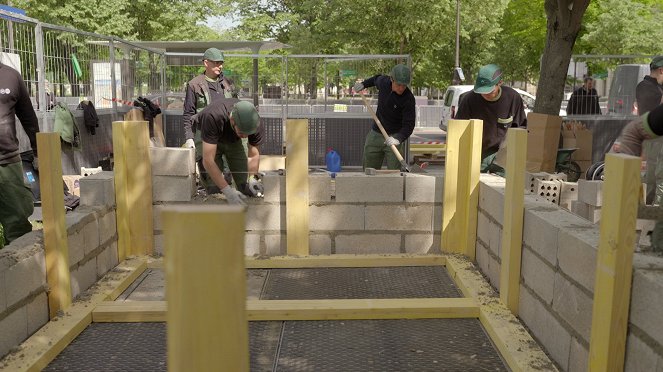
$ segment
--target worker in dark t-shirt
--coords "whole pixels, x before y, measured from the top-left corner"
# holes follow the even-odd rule
[[[459,107],[454,119],[459,120],[479,119],[483,121],[482,153],[481,172],[493,172],[503,174],[503,168],[493,163],[495,156],[506,136],[507,129],[511,127],[526,127],[527,123],[522,97],[513,89],[502,85],[502,69],[493,63],[480,68],[473,90],[462,94],[459,99]]]

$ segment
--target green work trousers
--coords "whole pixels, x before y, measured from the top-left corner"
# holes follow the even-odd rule
[[[32,230],[32,226],[28,219],[33,212],[34,207],[32,194],[29,186],[25,184],[23,176],[23,169],[20,161],[13,163],[4,165],[0,165],[0,224],[2,224],[4,232],[4,239],[7,244],[19,237]]]
[[[247,139],[244,138],[239,141],[230,144],[222,143],[217,143],[217,152],[215,157],[215,161],[221,171],[225,173],[232,173],[236,189],[248,179],[248,143]],[[196,163],[198,164],[200,172],[200,181],[204,187],[214,186],[213,182],[209,177],[202,163],[202,146],[201,131],[198,129],[194,135],[194,139],[196,155]],[[241,164],[239,152],[240,148],[243,156],[243,165]]]
[[[385,140],[381,133],[371,130],[368,134],[365,141],[363,159],[363,167],[364,169],[368,168],[381,169],[384,160],[386,159],[387,167],[389,169],[401,169],[400,161],[397,159],[390,146],[384,144]],[[402,155],[405,147],[405,143],[401,143],[397,148]]]

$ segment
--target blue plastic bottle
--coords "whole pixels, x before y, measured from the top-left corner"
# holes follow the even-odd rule
[[[341,170],[341,159],[339,154],[330,147],[330,148],[327,149],[326,157],[325,158],[327,171],[332,172],[340,172]]]

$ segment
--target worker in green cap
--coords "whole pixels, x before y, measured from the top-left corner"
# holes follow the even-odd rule
[[[377,125],[373,124],[372,130],[368,134],[365,141],[362,167],[380,169],[386,158],[387,169],[400,169],[401,165],[391,149],[391,145],[395,145],[402,155],[405,148],[404,144],[414,130],[416,117],[415,100],[414,96],[408,87],[411,80],[411,72],[409,68],[401,63],[393,67],[389,76],[381,75],[376,75],[361,82],[357,82],[353,88],[356,93],[368,87],[376,87],[378,91],[378,105],[376,114],[382,125],[389,136],[386,142]]]
[[[224,98],[213,102],[199,113],[193,116],[193,122],[200,130],[202,141],[202,164],[210,179],[219,188],[230,204],[245,204],[244,200],[246,196],[255,197],[262,197],[264,192],[259,172],[259,165],[260,157],[259,146],[263,141],[264,133],[257,110],[252,103],[232,98],[228,99]],[[222,170],[226,166],[224,158],[237,188],[233,188],[225,178]],[[242,143],[243,138],[248,138],[248,155]]]
[[[483,121],[482,153],[481,172],[491,172],[503,175],[504,169],[493,163],[497,152],[505,138],[509,127],[519,127],[523,128],[527,126],[527,121],[522,98],[514,89],[502,85],[502,70],[498,65],[490,64],[480,68],[473,90],[462,94],[459,99],[458,111],[453,119],[461,120],[478,119]]]
[[[234,85],[232,81],[223,75],[224,55],[218,48],[209,48],[204,53],[202,61],[205,69],[203,74],[197,76],[187,83],[184,103],[183,108],[182,123],[184,127],[185,141],[184,147],[192,148],[196,148],[196,159],[200,172],[200,180],[203,186],[207,186],[208,182],[208,175],[203,171],[202,162],[202,144],[200,134],[196,127],[193,125],[192,116],[206,107],[219,99],[237,97],[237,93]]]

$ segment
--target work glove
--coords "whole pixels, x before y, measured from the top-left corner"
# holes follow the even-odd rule
[[[656,136],[649,128],[648,120],[649,112],[641,117],[628,123],[624,128],[612,147],[612,152],[621,153],[636,156],[640,156],[642,152],[642,144],[644,140],[656,138]]]
[[[32,163],[33,169],[36,171],[40,170],[39,169],[38,158],[36,157],[34,157]]]
[[[221,190],[229,204],[242,205],[246,205],[245,201],[243,200],[247,197],[245,195],[233,188],[229,185],[228,185]]]
[[[263,180],[256,175],[251,177],[250,177],[248,181],[248,189],[251,195],[251,196],[260,198],[264,197],[264,187],[262,181]]]
[[[353,86],[353,90],[358,93],[359,92],[365,88],[363,84],[364,83],[358,82]]]
[[[386,144],[384,145],[391,146],[391,145],[398,146],[400,143],[401,142],[397,139],[391,136],[387,138],[384,143]]]
[[[195,144],[193,139],[187,139],[182,147],[187,148],[195,148]]]

